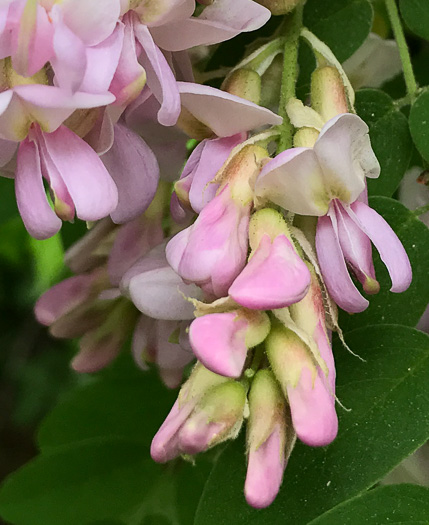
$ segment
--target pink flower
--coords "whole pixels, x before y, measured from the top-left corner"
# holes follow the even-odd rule
[[[330,120],[323,128],[313,148],[296,148],[285,151],[265,165],[256,183],[256,192],[261,198],[265,198],[295,213],[319,216],[316,240],[317,252],[321,269],[329,292],[340,307],[349,312],[360,312],[370,304],[357,290],[347,270],[346,261],[364,286],[365,292],[376,293],[379,288],[373,271],[370,240],[374,243],[389,271],[392,281],[392,292],[401,292],[408,288],[412,275],[409,260],[400,242],[386,221],[359,199],[365,190],[365,177],[378,177],[380,170],[378,162],[371,148],[366,124],[357,115],[341,114]]]

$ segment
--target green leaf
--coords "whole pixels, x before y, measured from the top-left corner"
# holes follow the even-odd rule
[[[48,415],[42,423],[38,435],[38,445],[43,452],[59,446],[97,437],[118,437],[128,438],[149,445],[154,435],[168,413],[175,400],[176,393],[166,389],[155,373],[145,373],[136,371],[136,375],[128,378],[103,379],[75,390]]]
[[[359,116],[369,125],[371,142],[374,151],[380,163],[381,173],[378,179],[367,179],[369,195],[379,195],[391,197],[397,188],[404,175],[409,163],[412,152],[412,143],[406,117],[394,106],[394,102],[387,94],[375,89],[366,89],[356,92],[356,109]]]
[[[409,28],[417,35],[429,41],[429,3],[425,0],[400,0],[400,8],[402,16]]]
[[[130,513],[143,500],[155,477],[159,468],[151,461],[147,448],[140,444],[128,440],[114,439],[106,440],[98,439],[69,447],[52,454],[39,456],[11,476],[4,484],[0,492],[0,512],[3,518],[16,525],[83,525],[96,520],[120,518]]]
[[[417,99],[411,108],[409,118],[409,124],[412,137],[415,144],[419,152],[426,161],[429,161],[429,91],[424,91]]]
[[[347,340],[351,349],[367,361],[363,362],[347,352],[340,344],[336,343],[337,383],[337,396],[350,411],[339,408],[339,435],[330,446],[317,449],[298,444],[293,452],[286,470],[282,489],[272,506],[262,511],[253,510],[247,506],[242,495],[245,476],[244,445],[241,438],[228,446],[222,454],[209,477],[197,511],[195,525],[230,524],[229,517],[234,516],[233,525],[264,525],[268,523],[283,523],[303,525],[342,502],[371,487],[403,459],[425,442],[429,434],[429,398],[426,391],[429,378],[429,336],[408,327],[389,325],[379,325],[356,330],[348,334]]]
[[[377,525],[394,523],[398,524],[427,525],[429,514],[429,489],[421,486],[403,484],[381,487],[363,494],[336,507],[312,521],[308,525],[331,525],[335,523],[343,525]]]
[[[353,315],[341,312],[340,317],[340,325],[345,332],[358,327],[380,323],[395,323],[404,325],[415,326],[423,313],[429,301],[429,280],[427,276],[427,259],[429,251],[429,230],[415,215],[399,202],[385,197],[372,197],[369,204],[385,218],[398,236],[405,248],[411,263],[413,274],[413,280],[408,290],[400,294],[390,292],[391,282],[386,268],[381,261],[375,247],[373,252],[376,274],[381,286],[381,290],[378,294],[367,296],[371,305],[362,313]]]
[[[369,34],[372,25],[373,15],[373,10],[369,0],[307,0],[304,13],[304,24],[323,41],[329,46],[340,62],[344,61],[352,55],[361,45]]]

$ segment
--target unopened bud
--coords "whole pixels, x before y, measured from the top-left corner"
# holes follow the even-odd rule
[[[195,454],[203,451],[225,440],[235,438],[242,424],[246,398],[245,388],[240,383],[233,381],[228,381],[209,390],[202,398],[180,431],[179,435],[180,449],[182,453]]]
[[[289,228],[282,214],[271,208],[266,208],[259,210],[252,215],[249,225],[249,243],[252,250],[255,250],[259,245],[263,236],[268,234],[272,241],[279,235],[284,235],[288,238],[290,238],[290,233]]]
[[[240,68],[235,70],[227,77],[222,85],[222,89],[227,92],[245,99],[256,104],[259,104],[261,95],[261,78],[259,74],[253,70]]]
[[[256,0],[256,2],[262,5],[270,10],[273,15],[282,15],[286,14],[291,11],[299,4],[301,0]]]
[[[312,108],[318,112],[326,122],[339,114],[346,113],[349,111],[346,92],[342,78],[337,68],[330,66],[324,66],[318,68],[313,72],[311,82],[311,98]]]

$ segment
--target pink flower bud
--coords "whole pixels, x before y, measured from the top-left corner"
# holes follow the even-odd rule
[[[338,425],[335,409],[335,398],[328,381],[323,372],[317,365],[306,344],[291,330],[283,326],[279,325],[272,330],[267,339],[267,354],[275,375],[289,401],[294,429],[301,440],[310,446],[324,446],[328,444],[336,437]]]
[[[270,328],[269,318],[265,313],[241,310],[233,312],[217,313],[205,315],[194,320],[191,324],[189,331],[190,342],[196,356],[206,367],[216,373],[229,377],[237,378],[241,376],[246,359],[248,349],[260,344],[266,337]]]

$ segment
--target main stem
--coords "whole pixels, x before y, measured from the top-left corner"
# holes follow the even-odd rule
[[[300,32],[302,26],[303,12],[303,2],[289,16],[285,24],[286,36],[285,34],[284,55],[279,110],[279,115],[283,118],[283,122],[280,128],[280,135],[278,153],[279,153],[293,146],[293,140],[294,128],[287,114],[286,107],[287,102],[296,95],[295,90],[298,73],[298,44]]]
[[[415,98],[417,90],[417,85],[412,66],[410,55],[401,22],[398,10],[395,0],[385,0],[386,7],[394,35],[398,47],[404,75],[407,91],[411,102],[413,102]]]

